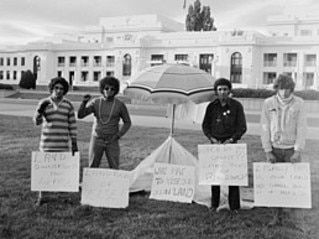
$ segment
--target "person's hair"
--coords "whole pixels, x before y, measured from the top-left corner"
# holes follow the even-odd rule
[[[49,86],[49,90],[51,94],[52,93],[55,85],[57,84],[61,84],[63,87],[64,88],[63,95],[66,95],[69,89],[69,85],[67,81],[64,78],[60,77],[54,77],[56,78],[52,78],[50,82],[48,88]]]
[[[283,89],[290,89],[293,93],[295,86],[295,84],[291,76],[284,74],[280,74],[276,79],[274,82],[273,86],[274,90]]]
[[[99,88],[100,92],[103,96],[104,93],[103,92],[106,85],[110,85],[110,86],[114,87],[115,91],[115,95],[118,94],[118,93],[120,89],[120,83],[118,79],[114,77],[108,76],[103,78],[99,81]]]
[[[216,80],[214,84],[214,89],[216,93],[217,91],[217,87],[222,85],[226,85],[229,89],[230,90],[232,89],[232,85],[230,81],[228,79],[222,78],[220,78]]]

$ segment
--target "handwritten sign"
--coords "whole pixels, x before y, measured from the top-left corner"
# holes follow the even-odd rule
[[[229,185],[248,186],[248,178],[247,155],[247,149],[246,144],[222,144],[218,145],[198,145],[199,165],[199,184],[206,185]]]
[[[152,186],[150,197],[152,199],[171,201],[187,203],[191,203],[194,196],[195,188],[195,168],[190,166],[179,165],[175,165],[162,163],[155,163],[154,168]]]
[[[97,207],[118,208],[124,208],[128,206],[129,202],[129,191],[130,175],[128,171],[109,169],[88,168],[84,168],[83,175],[82,193],[81,200],[81,204],[89,205]]]
[[[296,208],[311,208],[311,191],[310,168],[309,163],[297,163],[293,164],[289,163],[278,163],[274,164],[266,163],[253,163],[254,177],[254,194],[255,206],[281,207]]]
[[[71,192],[79,192],[79,175],[80,169],[79,152],[72,156],[71,152],[32,152],[31,169],[31,191],[48,191]]]

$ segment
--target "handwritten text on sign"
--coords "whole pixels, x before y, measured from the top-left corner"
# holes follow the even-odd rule
[[[89,205],[97,207],[118,208],[124,208],[128,206],[129,202],[129,190],[130,176],[128,171],[109,169],[88,168],[84,168],[83,175],[82,193],[81,202],[83,204]]]
[[[289,163],[278,163],[274,164],[266,163],[253,163],[254,175],[254,188],[255,206],[281,207],[296,208],[311,208],[311,197],[310,174],[310,168],[309,163],[297,163],[293,164]]]
[[[222,144],[218,145],[198,145],[199,165],[199,183],[209,185],[232,185],[247,186],[248,184],[247,152],[246,144]]]
[[[50,191],[71,192],[75,192],[79,191],[79,172],[80,168],[79,157],[79,152],[72,156],[71,152],[32,152],[31,173],[31,191]]]
[[[150,198],[159,200],[163,200],[179,202],[191,203],[194,195],[195,177],[195,168],[190,166],[178,165],[167,164],[161,163],[155,163],[154,167],[154,171],[152,184],[152,188]]]

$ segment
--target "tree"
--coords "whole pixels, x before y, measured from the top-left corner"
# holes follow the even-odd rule
[[[202,10],[201,8],[201,4],[199,0],[196,0],[193,5],[191,3],[188,9],[188,15],[187,13],[185,24],[186,22],[186,30],[189,31],[216,31],[217,29],[214,25],[214,20],[211,16],[210,7],[208,6],[203,6]]]
[[[35,89],[36,87],[36,78],[34,74],[29,70],[28,70],[22,74],[21,77],[19,84],[20,89],[21,88],[28,89]]]

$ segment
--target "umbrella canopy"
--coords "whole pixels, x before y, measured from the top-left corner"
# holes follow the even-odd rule
[[[130,98],[145,100],[151,100],[157,103],[180,104],[185,103],[190,100],[196,103],[200,103],[212,100],[214,96],[213,91],[215,78],[211,75],[197,68],[179,64],[163,64],[165,65],[156,66],[145,69],[138,74],[132,77],[128,86],[123,93]]]

